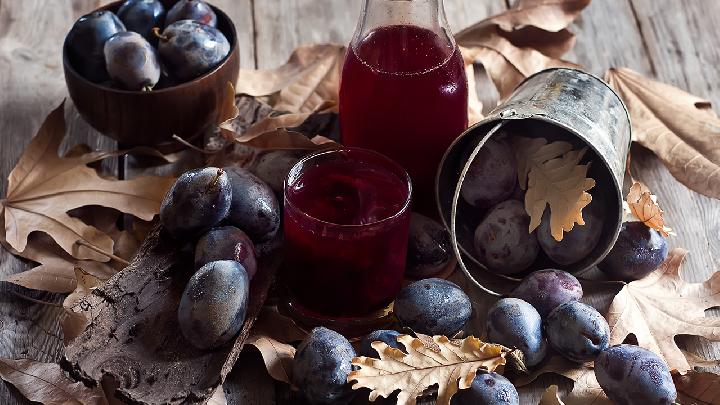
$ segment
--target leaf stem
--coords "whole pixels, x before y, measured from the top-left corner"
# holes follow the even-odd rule
[[[106,252],[99,248],[83,240],[79,240],[74,243],[86,247],[95,252],[105,256],[122,264],[126,266],[130,264],[130,262],[122,258],[111,253]]]
[[[208,150],[200,148],[196,146],[179,136],[174,134],[172,137],[174,140],[191,149],[201,153],[211,155],[209,154],[214,154],[218,152],[217,150]]]
[[[32,298],[15,291],[11,291],[12,294],[19,298],[38,304],[52,306],[62,308],[64,307],[61,304],[45,301]]]

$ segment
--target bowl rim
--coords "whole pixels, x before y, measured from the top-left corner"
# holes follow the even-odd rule
[[[90,86],[101,89],[110,93],[129,95],[149,95],[166,93],[178,89],[191,86],[197,82],[201,81],[212,75],[224,67],[231,58],[234,52],[238,52],[238,37],[235,25],[231,18],[221,9],[208,2],[207,3],[217,15],[218,20],[223,19],[228,22],[231,36],[231,45],[230,50],[223,60],[215,67],[202,75],[191,80],[157,90],[148,91],[138,90],[127,90],[110,87],[90,81],[82,75],[73,67],[68,55],[67,48],[67,33],[63,42],[62,51],[63,67],[65,72],[70,73],[79,80]],[[83,15],[90,14],[99,11],[112,11],[118,8],[125,0],[117,0],[95,9]]]

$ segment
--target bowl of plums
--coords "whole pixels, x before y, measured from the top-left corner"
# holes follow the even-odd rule
[[[175,135],[190,140],[218,121],[220,107],[228,85],[236,82],[239,72],[239,55],[236,31],[231,19],[219,9],[201,0],[126,0],[111,3],[79,18],[67,34],[63,48],[63,62],[66,81],[70,96],[82,117],[96,130],[127,145],[156,145],[166,143]]]

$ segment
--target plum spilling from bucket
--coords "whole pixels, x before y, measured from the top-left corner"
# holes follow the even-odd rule
[[[606,348],[600,353],[595,362],[595,375],[599,384],[605,392],[609,399],[618,404],[646,404],[669,405],[675,403],[677,392],[668,366],[654,353],[638,346],[626,344],[622,344]]]
[[[601,314],[591,306],[575,301],[569,301],[559,306],[549,313],[545,321],[545,329],[549,343],[556,351],[569,360],[581,363],[594,360],[597,355],[608,346],[610,332],[608,324]]]
[[[483,373],[478,374],[474,379],[469,389],[461,390],[452,398],[451,405],[475,405],[479,404],[488,405],[520,405],[519,395],[513,384],[505,377],[497,373]]]
[[[564,266],[573,264],[580,261],[589,255],[596,247],[600,238],[604,224],[604,206],[601,200],[593,200],[588,206],[583,209],[582,213],[585,225],[575,224],[570,232],[565,232],[561,241],[555,240],[551,233],[550,224],[550,210],[546,210],[544,214],[540,225],[537,231],[537,239],[541,248],[550,259],[556,263]]]
[[[158,0],[126,0],[117,11],[117,15],[124,24],[127,30],[135,32],[141,35],[148,41],[153,44],[157,43],[157,39],[152,32],[153,28],[163,26],[165,17],[165,9],[162,3]]]
[[[598,266],[608,277],[615,280],[630,281],[641,279],[653,271],[667,258],[668,250],[666,239],[657,231],[648,227],[643,222],[624,222],[622,226],[618,239],[612,249],[605,258]]]
[[[180,0],[167,13],[161,0],[127,0],[119,6],[116,14],[109,10],[100,10],[84,16],[76,21],[66,38],[65,47],[70,63],[81,76],[95,83],[130,91],[152,90],[158,82],[162,87],[189,81],[209,72],[221,64],[230,52],[230,43],[223,33],[216,28],[217,16],[208,4],[200,0]]]
[[[326,404],[343,403],[351,397],[353,392],[346,380],[352,369],[351,361],[356,354],[354,349],[346,338],[335,331],[322,327],[318,327],[313,329],[298,347],[293,360],[293,383],[310,404]]]
[[[470,318],[472,311],[472,306],[469,298],[460,287],[449,281],[436,278],[432,278],[414,282],[403,288],[395,299],[394,312],[401,325],[423,334],[452,336],[461,330]]]
[[[529,367],[533,367],[542,361],[547,353],[547,343],[543,336],[541,316],[534,307],[525,301],[515,298],[503,298],[489,309],[487,319],[487,334],[489,341],[522,351],[525,363]]]
[[[126,31],[117,33],[105,42],[104,49],[106,68],[111,78],[125,89],[130,90],[151,90],[156,85],[160,78],[161,70],[159,59],[155,49],[151,46],[149,42],[138,33]]]
[[[109,11],[97,11],[90,14],[80,17],[75,23],[66,37],[66,49],[71,62],[76,71],[81,75],[92,82],[99,83],[109,78],[105,64],[104,46],[106,41],[119,32],[127,31],[125,26],[115,14]]]
[[[569,273],[564,271],[553,269],[546,269],[533,272],[524,278],[518,286],[510,293],[510,297],[521,299],[531,304],[543,318],[560,305],[567,302],[580,300],[583,295],[583,289],[576,277]]]
[[[491,208],[485,217],[477,227],[474,236],[474,244],[477,255],[480,261],[485,264],[490,271],[497,274],[514,274],[526,270],[535,260],[539,251],[539,246],[535,233],[528,233],[530,219],[526,212],[523,204],[516,200],[507,200]]]

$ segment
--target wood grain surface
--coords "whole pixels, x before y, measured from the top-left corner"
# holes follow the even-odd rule
[[[720,50],[716,42],[720,35],[720,2],[707,0],[594,0],[571,28],[578,36],[577,44],[567,58],[583,65],[591,72],[601,74],[610,66],[626,66],[711,100],[720,107]],[[44,118],[67,94],[62,74],[61,47],[64,36],[76,18],[106,2],[86,0],[0,0],[0,195],[5,193],[8,174]],[[357,0],[214,0],[235,22],[238,32],[242,67],[269,68],[283,63],[298,44],[316,42],[348,42],[355,27],[361,2]],[[666,218],[678,235],[670,240],[671,247],[683,247],[691,251],[682,274],[688,281],[701,282],[720,267],[720,202],[690,191],[676,181],[650,151],[636,146],[632,148],[634,176],[648,184],[655,191],[666,211]],[[59,308],[37,304],[18,298],[17,294],[57,303],[62,301],[61,296],[26,290],[0,282],[0,357],[15,358],[28,357],[43,361],[57,361],[62,354],[62,338],[58,323]],[[228,403],[258,405],[292,403],[287,387],[271,380],[264,372],[258,355],[248,349],[240,358],[225,387]],[[452,28],[456,31],[487,16],[503,10],[513,2],[502,0],[445,0],[446,11]],[[70,144],[84,142],[95,148],[113,148],[113,141],[98,134],[81,120],[70,104],[66,112]],[[720,359],[720,345],[682,336],[678,340],[686,349],[696,351],[707,358]],[[32,266],[0,250],[0,276],[16,273]],[[494,105],[497,96],[481,70],[477,70],[478,89],[487,110]],[[27,404],[26,400],[7,384],[0,383],[0,404]],[[472,293],[476,315],[472,322],[478,331],[483,322],[483,313],[490,300],[477,293]],[[522,404],[536,404],[542,389],[536,385],[522,390]],[[602,308],[610,304],[611,290],[591,294],[593,303]],[[559,378],[545,377],[540,382],[558,381],[565,390],[571,385]],[[114,170],[113,162],[108,162],[105,169]],[[459,275],[457,281],[471,288]]]

